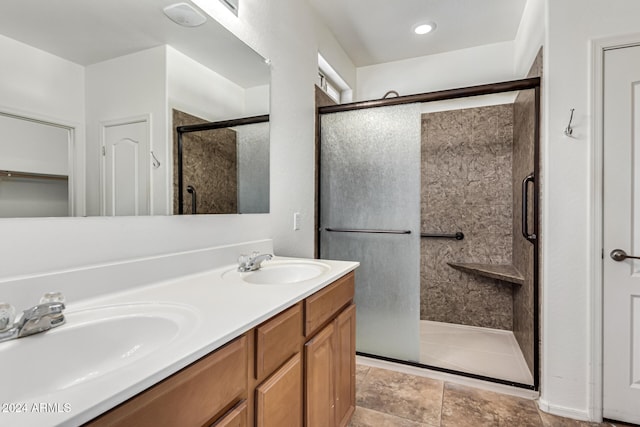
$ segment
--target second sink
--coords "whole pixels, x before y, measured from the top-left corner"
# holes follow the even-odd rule
[[[290,284],[297,283],[313,279],[322,275],[330,270],[330,266],[321,262],[304,260],[272,260],[264,263],[260,269],[252,272],[241,273],[234,270],[225,272],[222,277],[226,279],[235,278],[251,284],[267,284],[265,285]]]

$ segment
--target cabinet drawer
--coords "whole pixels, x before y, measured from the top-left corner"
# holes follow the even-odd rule
[[[247,427],[247,402],[248,401],[244,400],[237,405],[228,413],[222,418],[212,425],[211,427]]]
[[[255,375],[256,379],[260,380],[268,376],[292,356],[299,351],[302,341],[302,303],[299,303],[271,319],[262,325],[256,328],[256,364]]]
[[[327,321],[334,317],[339,310],[353,300],[354,294],[354,273],[351,272],[327,287],[309,297],[305,301],[305,314],[306,318],[305,325],[305,336],[308,337],[312,334]]]
[[[247,338],[242,336],[142,393],[87,424],[92,427],[103,426],[118,426],[155,427],[161,425],[190,427],[208,425],[238,402],[247,397]]]

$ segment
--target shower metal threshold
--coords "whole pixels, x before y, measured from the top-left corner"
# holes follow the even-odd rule
[[[410,366],[427,369],[435,371],[459,376],[505,385],[529,390],[538,391],[535,385],[527,384],[480,375],[461,371],[424,364],[417,362],[401,360],[393,358],[357,351],[356,355],[362,356],[383,361],[397,363]]]

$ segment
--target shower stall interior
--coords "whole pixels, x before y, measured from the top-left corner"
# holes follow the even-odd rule
[[[359,354],[406,363],[532,389],[538,386],[537,248],[538,136],[540,78],[534,78],[411,96],[319,108],[319,252],[320,258],[358,260],[361,264],[356,276],[357,333],[356,345]]]

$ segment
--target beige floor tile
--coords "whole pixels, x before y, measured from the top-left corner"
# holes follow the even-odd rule
[[[356,404],[361,407],[384,413],[416,422],[436,426],[440,425],[441,408],[443,388],[443,382],[438,380],[430,379],[372,367],[357,388],[356,395]]]
[[[426,424],[420,423],[380,412],[360,407],[356,407],[356,409],[350,424],[348,425],[351,427],[433,427]]]
[[[539,427],[543,425],[534,401],[449,383],[445,383],[442,411],[442,427],[449,427],[503,427],[515,426],[520,427]]]
[[[358,384],[364,380],[370,369],[370,367],[369,366],[361,365],[356,365],[356,384]]]
[[[363,365],[356,365],[356,400],[357,406],[350,427],[532,427],[640,427],[629,424],[615,422],[593,423],[559,417],[539,411],[535,401],[431,379]]]

